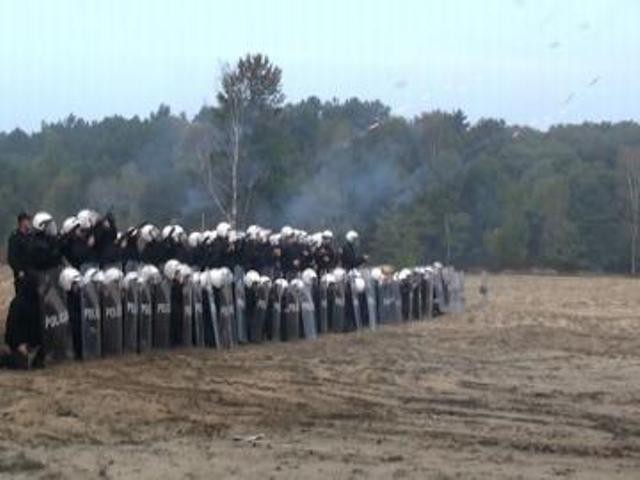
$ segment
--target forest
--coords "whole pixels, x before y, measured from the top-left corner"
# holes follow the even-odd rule
[[[289,224],[312,230],[329,228],[338,233],[354,228],[360,232],[363,245],[375,262],[408,265],[437,260],[468,268],[513,269],[546,268],[566,271],[635,272],[639,224],[640,124],[633,121],[552,126],[544,131],[491,118],[470,122],[462,111],[428,111],[409,119],[394,114],[384,101],[354,98],[325,100],[313,97],[291,103],[282,94],[282,72],[263,55],[247,55],[223,72],[216,101],[190,118],[163,104],[144,118],[112,116],[91,122],[73,115],[29,133],[19,129],[0,133],[0,234],[5,239],[14,227],[17,211],[47,210],[60,221],[84,207],[114,212],[120,229],[149,220],[161,225],[176,221],[190,228],[208,228],[224,218],[243,228],[254,222],[275,228]]]

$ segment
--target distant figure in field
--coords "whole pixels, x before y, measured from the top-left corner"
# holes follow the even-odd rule
[[[479,294],[480,292],[482,306],[486,306],[488,303],[488,298],[489,292],[486,271],[482,271],[480,284],[479,289]]]

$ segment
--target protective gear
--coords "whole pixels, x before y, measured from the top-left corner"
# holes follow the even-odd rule
[[[336,283],[336,279],[333,273],[327,273],[327,274],[323,275],[321,279],[322,282],[327,285],[335,284]]]
[[[440,262],[436,261],[435,263],[434,261],[433,267],[437,270],[439,270],[443,268],[443,264]]]
[[[381,268],[377,267],[374,267],[371,271],[371,276],[374,280],[379,281],[381,281],[384,277],[384,275]]]
[[[160,272],[156,266],[150,265],[144,265],[140,270],[139,275],[140,279],[145,282],[152,284],[158,284],[161,280],[161,276]]]
[[[281,287],[279,288],[285,289],[287,288],[289,284],[286,279],[282,278],[279,278],[274,281],[274,283],[275,285]]]
[[[224,285],[229,285],[234,282],[233,281],[234,279],[233,274],[230,268],[226,267],[223,267],[219,270],[221,271],[222,279]]]
[[[34,215],[32,224],[34,229],[47,235],[52,237],[57,235],[57,227],[55,222],[53,218],[49,213],[45,212],[39,212]]]
[[[79,220],[76,216],[72,216],[65,219],[63,223],[60,231],[61,235],[68,235],[77,229],[81,227],[81,224]]]
[[[178,269],[180,265],[179,261],[175,259],[171,259],[166,262],[164,266],[163,271],[164,275],[171,281],[176,280]]]
[[[222,287],[224,280],[224,276],[222,270],[217,268],[208,270],[208,281],[211,286],[218,289]]]
[[[295,279],[290,282],[290,285],[293,290],[300,292],[304,289],[304,282],[300,279]]]
[[[137,272],[128,272],[124,277],[122,282],[123,288],[127,289],[131,288],[135,282],[139,281],[139,276]]]
[[[203,242],[204,236],[202,233],[196,231],[191,233],[190,233],[188,237],[188,244],[191,248],[195,248],[197,247]]]
[[[310,285],[314,283],[317,278],[317,274],[313,269],[309,268],[305,270],[304,270],[302,274],[302,278],[304,282],[308,285]]]
[[[216,230],[217,236],[225,238],[228,236],[230,229],[231,231],[231,226],[229,223],[225,222],[221,222],[217,225]]]
[[[193,272],[193,270],[187,265],[183,264],[179,264],[178,266],[176,275],[178,282],[183,283],[184,283],[192,276]]]
[[[104,284],[120,284],[123,279],[123,272],[118,268],[112,267],[107,269],[104,273]]]
[[[59,283],[63,290],[67,292],[71,291],[74,285],[82,281],[82,276],[80,272],[74,268],[70,267],[66,267],[61,271],[59,278]]]
[[[292,236],[294,232],[291,226],[283,226],[281,230],[281,235],[284,237],[288,237]]]
[[[333,270],[333,275],[335,279],[335,281],[340,282],[344,281],[344,280],[346,276],[346,271],[342,268],[337,268]]]
[[[359,277],[358,277],[354,279],[354,286],[357,293],[360,294],[364,292],[366,288],[366,283],[363,278]]]
[[[260,280],[260,275],[257,271],[253,270],[249,270],[245,275],[244,279],[245,285],[246,287],[250,288],[256,285]]]
[[[100,216],[96,211],[88,209],[84,209],[79,212],[76,216],[82,228],[86,230],[90,230],[98,223]]]
[[[345,237],[348,243],[353,243],[357,240],[359,236],[357,232],[353,230],[351,230],[346,233]]]
[[[148,243],[158,239],[160,233],[158,229],[155,225],[151,224],[144,224],[140,229],[140,238],[146,243]]]

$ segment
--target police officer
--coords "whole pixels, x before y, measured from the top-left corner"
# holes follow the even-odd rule
[[[13,272],[14,278],[14,285],[16,296],[26,275],[26,268],[28,261],[28,248],[29,236],[31,229],[31,217],[26,212],[22,212],[17,217],[17,228],[10,236],[8,242],[8,262]]]
[[[343,268],[348,271],[359,267],[367,261],[368,257],[365,255],[360,254],[358,242],[359,240],[359,236],[357,232],[351,229],[345,236],[346,242],[342,249],[341,259]]]

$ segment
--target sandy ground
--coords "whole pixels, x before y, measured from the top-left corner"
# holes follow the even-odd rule
[[[498,276],[490,278],[490,304],[483,308],[477,294],[477,278],[468,282],[468,312],[434,321],[386,327],[377,332],[326,336],[318,341],[254,346],[228,351],[177,351],[82,364],[70,364],[32,373],[0,372],[0,478],[62,478],[258,478],[262,479],[457,478],[521,478],[640,479],[640,282],[626,279]]]

